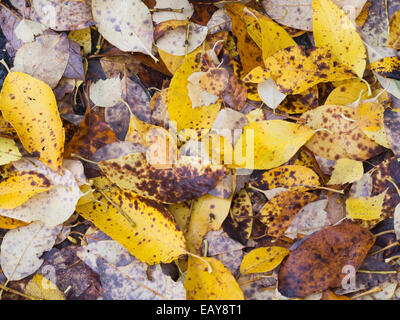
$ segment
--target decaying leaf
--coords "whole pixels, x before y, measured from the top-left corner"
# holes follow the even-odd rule
[[[104,241],[97,241],[81,248],[78,252],[78,256],[92,269],[99,274],[100,280],[104,288],[107,299],[118,300],[164,300],[185,299],[185,291],[181,282],[175,282],[168,276],[162,272],[160,265],[156,265],[150,272],[151,276],[149,279],[148,265],[135,258],[117,242],[112,240],[106,240]]]
[[[330,0],[312,0],[313,20],[313,31],[316,46],[326,48],[344,65],[348,67],[362,79],[366,64],[366,50],[362,40],[350,18]]]
[[[380,60],[375,61],[368,66],[368,67],[379,75],[384,77],[386,78],[390,78],[398,80],[400,80],[400,58],[396,56],[392,56],[394,57],[386,57]]]
[[[20,72],[13,72],[8,74],[4,82],[0,95],[0,107],[4,118],[11,123],[17,132],[22,143],[27,151],[39,156],[39,159],[55,171],[61,172],[61,165],[65,138],[64,131],[54,95],[49,86],[43,82],[28,75]]]
[[[3,239],[1,246],[1,264],[2,270],[7,279],[13,281],[22,279],[38,270],[44,260],[40,258],[45,251],[49,251],[53,246],[57,236],[61,230],[61,226],[49,227],[45,227],[43,223],[39,222],[34,222],[27,226],[20,227],[9,231]]]
[[[315,85],[322,82],[336,81],[349,79],[355,76],[352,69],[342,64],[328,49],[321,47],[314,47],[306,49],[297,46],[293,46],[281,50],[264,60],[266,68],[282,93],[287,94],[298,94]]]
[[[187,293],[187,300],[243,300],[244,298],[243,293],[235,279],[230,272],[223,264],[214,258],[202,258],[202,260],[195,258],[189,258],[189,262],[188,269],[184,285]],[[207,261],[207,265],[203,260]]]
[[[57,31],[65,31],[82,29],[93,25],[91,10],[87,2],[83,1],[68,1],[46,0],[33,0],[32,3],[36,14],[43,25]]]
[[[340,286],[342,279],[346,274],[342,272],[344,266],[348,265],[357,269],[374,243],[375,239],[371,232],[355,224],[343,223],[336,226],[327,227],[319,231],[314,233],[306,239],[295,249],[290,253],[288,258],[280,268],[278,280],[278,288],[281,294],[287,297],[301,297],[330,288],[334,288]]]
[[[267,229],[266,233],[271,236],[278,238],[283,235],[287,228],[290,226],[291,222],[300,209],[309,203],[317,200],[319,198],[315,195],[307,192],[291,191],[283,191],[269,200],[260,211],[260,221],[266,225]]]
[[[263,247],[255,249],[246,254],[243,260],[240,268],[242,274],[255,273],[261,273],[270,271],[276,268],[290,252],[288,249],[281,247],[275,246],[270,247]]]
[[[17,52],[14,62],[14,70],[28,74],[48,84],[51,88],[55,88],[63,75],[67,67],[69,56],[69,44],[67,36],[62,34],[58,35],[49,34],[40,36],[33,42],[24,44]]]
[[[312,129],[316,130],[320,129],[320,131],[315,133],[306,145],[313,152],[318,155],[331,160],[336,160],[343,158],[364,161],[382,152],[381,147],[366,136],[359,126],[356,121],[356,113],[355,109],[349,106],[329,105],[324,105],[303,114],[301,118],[306,120],[305,126]]]

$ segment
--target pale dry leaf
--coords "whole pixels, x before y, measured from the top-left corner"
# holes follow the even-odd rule
[[[148,8],[141,0],[126,0],[122,1],[118,0],[92,0],[92,10],[93,18],[101,35],[108,41],[122,51],[131,52],[141,52],[151,56],[157,60],[152,54],[153,32],[153,27],[152,18]]]
[[[117,104],[120,100],[122,96],[122,86],[121,81],[118,76],[117,77],[103,80],[99,80],[90,86],[90,98],[96,106],[105,107],[111,107]]]
[[[276,109],[282,101],[286,98],[285,94],[279,91],[273,79],[271,78],[270,78],[262,82],[257,85],[257,90],[258,94],[263,102],[270,108],[272,109]]]
[[[47,29],[45,26],[38,22],[25,19],[22,19],[21,21],[15,29],[14,31],[16,35],[19,39],[25,43],[34,41],[35,36],[42,35],[43,31]]]
[[[200,87],[199,82],[202,77],[206,72],[193,72],[188,78],[188,85],[187,83],[188,95],[192,103],[192,108],[195,108],[204,106],[208,106],[215,103],[219,99],[218,95],[212,94]]]
[[[43,192],[34,196],[20,206],[13,209],[0,209],[0,215],[27,222],[42,221],[47,227],[54,227],[64,222],[74,213],[76,204],[82,194],[76,181],[72,173],[64,168],[62,177],[41,162],[34,158],[24,158],[13,163],[13,165],[18,171],[31,170],[42,174],[50,179],[54,186],[51,190]]]
[[[186,48],[185,44],[186,40],[186,35],[187,31],[185,25],[180,27],[166,31],[160,38],[156,40],[156,46],[163,51],[176,56],[184,56],[186,52]],[[204,41],[206,37],[208,32],[208,28],[194,23],[190,23],[189,27],[188,44],[188,53],[190,53],[199,47]]]
[[[48,251],[52,248],[59,233],[62,227],[61,225],[53,227],[47,227],[41,222],[34,222],[27,226],[20,227],[9,231],[4,237],[1,246],[1,267],[3,272],[7,279],[13,281],[20,280],[30,275],[39,269],[44,260],[40,258],[44,252]]]
[[[17,52],[15,58],[13,71],[19,71],[30,75],[48,84],[51,88],[55,88],[66,70],[69,58],[69,42],[67,37],[65,34],[55,35],[51,34],[38,37],[34,42],[24,44]]]
[[[209,34],[214,34],[218,32],[225,31],[231,31],[232,27],[232,22],[230,17],[227,13],[225,9],[226,8],[221,8],[216,11],[213,14],[207,24]]]
[[[154,12],[152,16],[153,16],[153,21],[157,24],[165,21],[172,20],[188,20],[192,16],[194,11],[193,6],[188,0],[157,0],[156,5],[153,7],[156,9],[166,9],[164,8],[173,9],[182,9],[182,13],[178,12],[170,12],[166,11],[162,12]]]
[[[168,276],[162,272],[160,265],[154,266],[149,270],[147,265],[130,255],[129,252],[116,242],[112,240],[102,241],[92,243],[80,249],[78,256],[96,272],[98,273],[102,284],[106,294],[106,299],[121,300],[172,300],[177,299],[181,300],[186,298],[186,294],[181,282],[175,282]],[[149,280],[148,274],[151,275]]]
[[[57,31],[65,31],[82,29],[93,25],[92,16],[89,3],[82,1],[69,1],[47,0],[32,0],[33,7],[40,22],[47,27]]]

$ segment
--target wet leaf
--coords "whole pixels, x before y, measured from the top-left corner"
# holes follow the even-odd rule
[[[275,246],[270,247],[263,247],[255,249],[246,254],[241,264],[240,268],[241,274],[258,273],[269,272],[276,268],[289,253],[290,251],[286,248]]]
[[[301,297],[330,288],[334,288],[340,286],[342,279],[346,274],[342,272],[343,267],[347,265],[352,266],[357,270],[359,266],[365,257],[375,240],[373,234],[366,229],[354,224],[345,223],[335,226],[327,227],[319,231],[314,233],[306,239],[295,249],[290,253],[288,258],[280,268],[278,280],[278,288],[280,293],[287,297]]]
[[[194,258],[189,258],[189,264],[186,279],[184,284],[187,294],[187,300],[243,300],[244,298],[243,293],[235,279],[230,272],[223,264],[214,258],[202,258],[210,264],[212,270],[209,273],[208,265],[200,259]]]
[[[55,171],[61,172],[61,165],[64,146],[64,131],[54,95],[49,86],[43,82],[28,75],[20,72],[13,72],[8,74],[4,82],[2,90],[0,94],[0,107],[4,118],[11,123],[17,132],[22,143],[27,151],[38,155],[39,159]]]

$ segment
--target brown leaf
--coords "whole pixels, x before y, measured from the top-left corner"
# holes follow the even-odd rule
[[[307,238],[295,249],[290,253],[288,258],[283,264],[280,269],[278,279],[278,288],[281,294],[288,297],[303,297],[313,293],[340,286],[342,280],[345,275],[342,271],[343,267],[348,265],[352,266],[357,270],[375,241],[374,235],[366,229],[362,228],[357,225],[348,223],[344,223],[339,225],[327,227],[313,234]]]

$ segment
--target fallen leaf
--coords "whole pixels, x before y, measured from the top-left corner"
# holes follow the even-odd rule
[[[121,81],[118,76],[113,78],[103,80],[99,80],[90,86],[90,98],[96,106],[105,107],[112,107],[118,103],[122,98],[122,86]]]
[[[259,220],[267,226],[266,234],[278,238],[283,235],[300,209],[310,202],[316,201],[319,198],[313,194],[305,192],[293,191],[284,191],[272,198],[261,208]]]
[[[0,95],[0,103],[3,116],[15,128],[22,143],[27,151],[38,155],[40,160],[42,161],[52,169],[61,173],[61,166],[64,147],[64,131],[54,95],[49,86],[43,82],[28,75],[20,72],[13,72],[8,74],[4,82]]]
[[[42,24],[38,22],[25,19],[22,19],[21,21],[15,29],[14,31],[16,36],[22,41],[25,43],[34,41],[35,37],[36,36],[41,35],[46,29],[46,27],[42,25]]]
[[[303,297],[313,293],[340,286],[342,280],[346,274],[342,272],[344,265],[353,266],[356,270],[362,262],[375,241],[374,235],[367,230],[355,224],[344,223],[336,226],[331,226],[314,233],[303,241],[297,248],[292,251],[280,267],[278,279],[278,288],[280,293],[287,297]]]
[[[65,296],[58,288],[54,283],[39,274],[35,274],[35,275],[28,283],[25,289],[25,294],[32,297],[39,299],[48,300],[66,300]]]
[[[328,184],[333,185],[351,183],[359,180],[362,178],[364,171],[363,167],[362,162],[354,160],[342,158],[342,159],[337,160],[335,166]]]
[[[112,238],[120,243],[132,254],[141,261],[145,262],[152,265],[162,262],[166,263],[170,262],[186,252],[185,241],[182,233],[177,226],[171,213],[162,206],[155,202],[142,199],[131,193],[113,187],[93,194],[96,202],[87,203],[76,207],[77,212],[86,219],[90,220],[99,228]]]
[[[47,177],[40,173],[33,171],[19,171],[14,175],[0,182],[0,209],[12,209],[19,206],[25,202],[30,198],[37,194],[50,190],[53,186],[51,182]]]
[[[396,56],[392,56],[394,57],[386,57],[380,60],[374,61],[367,67],[377,73],[379,75],[386,78],[392,78],[390,79],[400,80],[400,58]]]
[[[323,47],[331,51],[332,54],[344,65],[348,67],[362,79],[366,65],[366,51],[361,38],[357,32],[350,18],[330,0],[312,0],[313,20],[313,27],[315,43],[316,47]]]
[[[371,197],[349,198],[346,201],[346,209],[348,217],[352,219],[359,219],[368,221],[373,220],[381,219],[383,202],[386,195],[386,191],[376,196]]]
[[[400,9],[393,14],[393,15],[390,21],[389,28],[389,32],[386,46],[395,49],[400,49],[400,44],[399,40],[400,36]]]
[[[82,29],[93,25],[92,16],[90,6],[84,1],[68,1],[46,0],[33,0],[32,4],[36,14],[43,25],[57,31],[65,31]]]
[[[255,249],[246,254],[241,264],[240,269],[242,274],[257,273],[269,272],[276,268],[289,253],[290,251],[286,248],[275,246],[270,247],[263,247]]]
[[[220,262],[214,258],[202,258],[202,260],[195,258],[189,258],[188,270],[184,284],[187,294],[187,300],[244,300],[243,293],[235,279],[227,268]],[[209,268],[211,268],[211,272],[209,272]],[[202,261],[207,261],[208,264]]]
[[[121,2],[114,0],[92,0],[92,10],[93,18],[101,35],[120,50],[127,52],[141,52],[150,56],[157,60],[152,53],[153,31],[152,17],[147,7],[142,1],[136,0],[132,0]]]
[[[19,160],[22,156],[14,140],[9,138],[1,137],[0,138],[0,165],[4,165],[14,161]]]
[[[32,274],[38,270],[43,263],[43,259],[40,258],[44,252],[49,251],[53,246],[57,236],[61,230],[61,226],[47,227],[41,222],[34,222],[27,226],[20,227],[7,232],[3,239],[1,246],[1,263],[2,271],[9,281],[14,281],[22,279]]]
[[[286,162],[296,153],[298,149],[310,139],[315,132],[301,125],[281,120],[270,120],[250,123],[243,128],[243,133],[236,143],[234,150],[234,162],[238,167],[242,167],[250,169],[268,169],[276,167]]]
[[[154,9],[181,9],[183,12],[173,12],[165,11],[153,12],[152,16],[153,20],[156,24],[169,20],[184,20],[188,19],[192,16],[194,11],[193,6],[188,0],[157,0]]]

